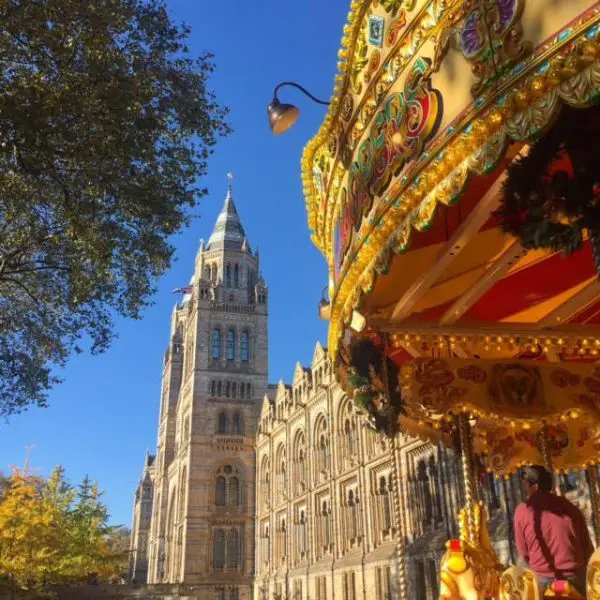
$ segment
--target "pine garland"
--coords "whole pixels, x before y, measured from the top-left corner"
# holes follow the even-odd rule
[[[337,366],[337,373],[343,388],[353,400],[358,410],[365,413],[370,425],[386,435],[393,436],[397,430],[397,418],[402,406],[401,397],[398,388],[398,369],[391,359],[387,358],[382,349],[369,339],[360,339],[352,341],[349,345],[342,348]],[[390,378],[389,392],[385,381],[386,376]]]
[[[494,214],[501,220],[503,230],[517,237],[525,249],[547,249],[570,254],[582,247],[584,231],[588,231],[596,268],[600,275],[600,115],[598,108],[579,110],[565,108],[554,126],[533,145],[528,155],[520,157],[507,168],[507,177],[503,188],[501,208]]]

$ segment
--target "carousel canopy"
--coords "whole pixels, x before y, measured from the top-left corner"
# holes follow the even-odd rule
[[[323,253],[329,266],[330,321],[329,346],[334,358],[350,325],[374,336],[385,335],[391,341],[389,351],[398,365],[433,356],[438,348],[451,360],[536,358],[541,364],[559,361],[595,362],[600,355],[600,297],[592,243],[584,232],[579,249],[566,256],[560,250],[532,249],[519,238],[506,234],[498,212],[510,167],[527,156],[535,142],[563,115],[565,106],[582,110],[594,104],[600,90],[600,3],[587,0],[558,0],[549,11],[546,3],[535,0],[367,0],[353,2],[344,34],[333,98],[324,123],[303,154],[303,174],[309,222],[314,242]]]

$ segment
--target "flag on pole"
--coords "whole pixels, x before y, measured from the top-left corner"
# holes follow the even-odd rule
[[[186,286],[184,287],[176,288],[171,292],[174,294],[188,294],[192,293],[192,286]]]

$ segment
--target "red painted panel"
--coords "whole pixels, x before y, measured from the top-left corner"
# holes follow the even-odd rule
[[[435,321],[440,319],[450,307],[454,303],[455,299],[436,306],[430,308],[420,312],[411,314],[410,319],[415,318],[424,321]]]
[[[595,274],[590,245],[586,242],[581,250],[567,257],[560,254],[553,255],[542,261],[508,275],[499,281],[467,311],[461,320],[470,321],[475,320],[496,322],[502,320],[547,300],[573,287]]]
[[[600,299],[599,301],[594,302],[587,307],[583,309],[578,313],[571,319],[569,321],[570,323],[583,324],[600,324]]]
[[[463,222],[494,182],[502,173],[504,169],[498,168],[490,175],[475,177],[469,182],[468,187],[458,202],[451,206],[440,205],[434,218],[431,228],[422,232],[414,232],[409,250],[414,250],[447,241],[450,237]],[[498,219],[491,217],[480,230],[485,231],[498,225]]]

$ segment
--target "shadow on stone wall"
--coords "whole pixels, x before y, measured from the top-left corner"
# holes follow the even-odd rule
[[[169,600],[173,599],[182,600],[195,600],[200,594],[199,588],[177,584],[168,584],[146,585],[141,584],[115,585],[106,584],[90,585],[85,584],[79,585],[55,587],[51,589],[48,596],[43,596],[35,592],[17,590],[13,592],[9,584],[0,583],[0,600],[53,600],[125,600],[129,599],[144,600]]]

